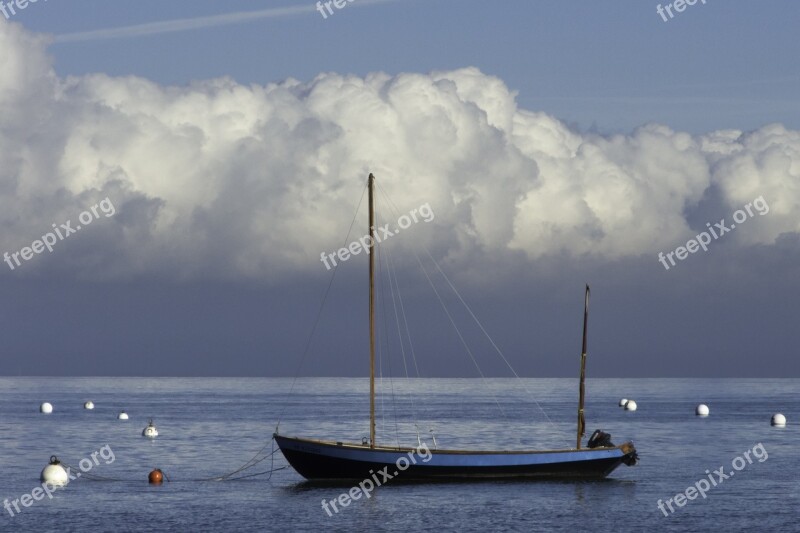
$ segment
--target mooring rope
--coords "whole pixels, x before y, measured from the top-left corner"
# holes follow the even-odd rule
[[[269,476],[267,480],[271,479],[272,473],[289,468],[288,466],[284,466],[275,468],[274,461],[274,456],[280,450],[275,445],[274,437],[259,450],[255,456],[240,467],[230,472],[220,475],[205,478],[171,479],[163,469],[159,469],[164,476],[167,482],[209,482],[232,481],[240,480],[265,475]],[[133,479],[129,479],[105,476],[91,473],[60,460],[56,457],[57,463],[72,472],[77,472],[76,478],[87,479],[91,481],[112,482],[139,482],[139,478]],[[238,476],[237,475],[267,460],[271,458],[270,470]],[[272,449],[268,454],[263,457],[258,458],[271,443]]]

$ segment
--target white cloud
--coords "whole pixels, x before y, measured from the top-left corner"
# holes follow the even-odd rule
[[[364,78],[326,73],[307,83],[291,80],[265,86],[243,86],[230,79],[211,80],[184,87],[166,87],[135,77],[113,78],[100,74],[59,80],[46,54],[46,40],[0,21],[0,208],[0,246],[9,253],[29,244],[56,223],[70,219],[101,198],[110,197],[118,212],[46,257],[35,257],[20,274],[59,270],[93,278],[115,278],[154,274],[172,278],[253,278],[275,280],[298,271],[320,271],[319,253],[339,248],[367,174],[373,171],[401,211],[428,202],[436,213],[435,228],[414,228],[414,237],[455,263],[519,253],[531,260],[549,256],[589,256],[605,261],[672,249],[694,234],[687,217],[715,187],[729,213],[762,194],[771,207],[770,213],[728,239],[741,244],[771,244],[781,233],[798,231],[800,192],[800,133],[774,124],[750,133],[726,130],[696,137],[652,123],[625,135],[605,136],[574,131],[554,117],[517,108],[515,96],[502,81],[472,68],[427,74],[371,74]]]

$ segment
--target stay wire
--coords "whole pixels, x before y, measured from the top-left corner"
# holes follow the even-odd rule
[[[386,302],[384,287],[382,283],[378,285],[379,291],[379,297],[382,314],[384,335],[381,336],[381,345],[385,344],[385,351],[387,355],[388,369],[388,374],[391,390],[392,407],[394,422],[395,436],[396,444],[399,448],[399,434],[397,410],[392,369],[391,353],[391,349],[388,342],[388,333],[389,329],[387,325]],[[383,279],[382,275],[385,258],[383,247],[373,246],[373,254],[377,249],[379,270],[379,279]]]
[[[292,395],[301,370],[309,353],[313,338],[321,319],[325,304],[329,295],[339,267],[340,263],[336,263],[331,274],[330,279],[325,291],[317,313],[303,353],[288,393],[287,398]],[[347,245],[349,239],[359,213],[367,188],[367,184],[365,184],[361,197],[357,206],[347,234],[344,240],[343,248]],[[276,433],[285,414],[288,402],[285,402],[276,426]]]
[[[317,311],[314,322],[306,342],[305,347],[288,392],[286,396],[287,400],[293,395],[300,373],[310,352],[313,339],[319,325],[324,309],[335,279],[340,263],[335,263],[328,283]],[[269,445],[269,441],[247,462],[241,467],[234,471],[222,476],[218,476],[219,479],[223,479],[239,473],[256,465],[274,454],[275,450],[268,456],[261,459],[257,459]],[[368,184],[365,182],[360,199],[357,205],[346,236],[343,245],[346,246],[349,240],[362,205]],[[278,433],[280,424],[282,421],[289,403],[285,400],[276,424],[275,432]],[[271,440],[274,448],[274,436]]]
[[[396,275],[396,269],[393,268],[393,264],[391,254],[385,251],[385,256],[387,275],[390,287],[395,321],[397,327],[398,339],[400,346],[404,371],[406,379],[410,379],[408,368],[405,346],[402,333],[396,295],[399,297],[399,285],[395,291],[395,286],[397,282]],[[413,392],[409,396],[411,407],[412,417],[415,427],[418,427],[416,409]],[[419,440],[419,434],[417,430],[417,436]]]
[[[546,420],[553,428],[557,428],[540,404],[530,391],[526,383],[519,375],[504,355],[480,321],[458,291],[427,248],[423,244],[422,249],[445,280],[450,288],[468,312],[472,319],[478,326],[484,335],[516,378],[521,382],[526,393],[530,399],[544,416]],[[399,217],[399,210],[379,184],[377,184],[378,189],[383,195],[387,203],[394,211],[395,215]],[[412,247],[412,251],[431,285],[433,287],[432,281],[430,280],[414,247]],[[434,288],[434,292],[438,295],[438,291]],[[439,303],[444,306],[441,298]]]

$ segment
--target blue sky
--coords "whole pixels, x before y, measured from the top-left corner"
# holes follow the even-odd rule
[[[498,76],[519,93],[518,103],[528,109],[545,111],[585,129],[593,126],[600,131],[626,131],[651,120],[696,134],[722,128],[753,129],[769,122],[781,122],[790,127],[800,127],[800,43],[795,32],[800,6],[793,1],[754,2],[742,0],[713,0],[693,6],[666,23],[656,12],[656,1],[629,0],[611,2],[519,0],[408,0],[360,6],[357,0],[324,21],[311,2],[195,1],[159,1],[115,2],[83,0],[33,4],[14,18],[29,28],[57,35],[165,21],[292,6],[308,7],[308,13],[243,23],[143,37],[58,44],[51,48],[60,75],[102,72],[112,75],[139,75],[164,84],[186,84],[190,81],[228,75],[243,84],[275,82],[291,77],[306,81],[325,71],[365,75],[370,72],[424,72],[477,66],[485,73]]]
[[[324,20],[312,2],[39,0],[0,25],[0,254],[22,254],[26,262],[0,267],[1,317],[8,374],[103,375],[293,375],[330,275],[318,257],[341,246],[370,171],[400,212],[427,204],[437,216],[392,240],[399,278],[411,288],[407,303],[427,376],[475,376],[458,342],[421,277],[409,251],[423,245],[440,263],[522,376],[574,376],[577,365],[584,282],[593,285],[593,312],[590,328],[591,376],[800,376],[800,360],[790,356],[800,339],[793,322],[800,297],[800,43],[796,29],[800,7],[796,1],[706,0],[663,22],[651,0],[584,1],[356,0]],[[365,255],[343,264],[305,374],[365,376]],[[44,233],[104,200],[116,210],[44,253],[29,251]],[[702,251],[680,258],[680,250],[708,227],[755,203],[766,207]],[[486,375],[509,375],[502,361],[487,360]],[[475,338],[478,359],[491,357],[492,347]],[[659,254],[671,253],[681,260],[669,268]],[[364,208],[356,216],[356,234],[366,226]],[[379,216],[391,223],[390,210],[379,201]]]

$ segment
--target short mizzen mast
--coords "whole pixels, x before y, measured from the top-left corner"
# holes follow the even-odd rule
[[[581,449],[581,440],[585,433],[584,405],[585,393],[585,371],[587,351],[587,331],[590,289],[587,283],[585,293],[585,304],[583,326],[583,335],[581,359],[580,384],[579,393],[578,419],[577,432],[577,449]]]
[[[375,241],[374,202],[373,198],[374,182],[374,175],[370,173],[368,179],[369,234],[369,246],[367,251],[369,256],[369,326],[370,348],[370,447],[374,448],[376,444],[375,429],[376,429],[375,416],[375,343],[374,314],[374,272],[375,266],[374,261]]]

